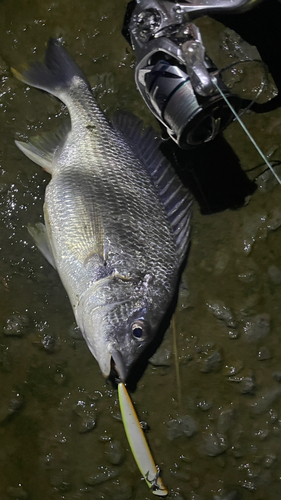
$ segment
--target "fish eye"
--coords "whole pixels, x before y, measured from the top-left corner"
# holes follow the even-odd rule
[[[141,321],[135,321],[132,325],[132,334],[135,339],[136,340],[140,342],[144,340],[145,338],[145,326],[143,322]]]

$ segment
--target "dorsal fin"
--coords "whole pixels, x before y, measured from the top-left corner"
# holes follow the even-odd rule
[[[118,111],[113,116],[112,123],[115,129],[119,130],[140,160],[145,166],[153,181],[158,193],[159,198],[165,209],[174,233],[180,260],[184,258],[189,241],[191,210],[193,198],[191,194],[183,185],[168,160],[162,154],[159,149],[161,140],[151,126],[143,131],[143,122],[133,114],[128,112]]]

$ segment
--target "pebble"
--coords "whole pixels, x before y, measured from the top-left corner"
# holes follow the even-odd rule
[[[201,366],[200,371],[206,373],[212,372],[216,372],[220,369],[222,360],[222,357],[220,351],[215,351],[209,356],[205,359],[201,361]]]
[[[75,340],[83,340],[83,336],[81,331],[75,322],[68,328],[68,335]]]
[[[267,226],[269,230],[274,230],[278,229],[281,225],[281,211],[277,208],[273,210],[272,215],[268,221]]]
[[[255,491],[257,488],[256,484],[254,482],[246,480],[242,481],[239,481],[239,483],[242,487],[251,491]]]
[[[278,382],[280,383],[281,381],[281,369],[280,371],[276,371],[272,373],[273,378]]]
[[[275,454],[270,454],[266,455],[266,456],[264,460],[264,465],[266,468],[270,468],[276,460],[276,458],[277,458]]]
[[[171,442],[172,441],[177,438],[182,437],[191,437],[197,432],[198,428],[197,424],[194,420],[193,418],[188,415],[187,415],[183,417],[178,419],[174,419],[170,421],[167,423],[168,429],[168,438]]]
[[[171,356],[172,352],[171,347],[168,347],[168,349],[165,345],[161,345],[155,353],[149,360],[150,363],[154,366],[171,366]]]
[[[258,360],[262,361],[263,360],[267,360],[271,358],[271,355],[267,347],[265,346],[263,346],[259,349],[258,354]]]
[[[0,345],[0,371],[3,373],[7,373],[11,372],[12,368],[12,363],[11,356],[9,352],[9,348],[3,345]]]
[[[178,296],[178,300],[177,307],[179,307],[181,309],[185,309],[191,306],[191,294],[185,279],[183,277],[182,280],[180,284]]]
[[[222,274],[226,268],[229,262],[230,258],[230,256],[228,252],[224,250],[218,250],[215,255],[214,272],[215,276],[218,276]]]
[[[1,76],[6,75],[10,74],[9,73],[9,66],[6,62],[2,57],[1,55],[0,57],[0,74]]]
[[[56,470],[56,471],[50,479],[50,484],[61,492],[63,493],[71,490],[71,485],[69,481],[69,472],[66,470],[62,469]]]
[[[253,373],[252,373],[247,376],[242,378],[241,381],[240,390],[241,394],[248,394],[252,395],[255,394],[256,386],[255,377]]]
[[[268,273],[271,279],[274,284],[279,285],[281,282],[281,270],[277,267],[274,265],[270,265],[268,269]]]
[[[210,456],[214,457],[219,455],[225,451],[228,447],[228,443],[226,437],[222,434],[220,433],[210,432],[204,435],[204,452],[209,456]]]
[[[41,343],[45,351],[46,350],[49,354],[53,354],[56,351],[57,347],[57,343],[56,339],[52,335],[46,334],[44,334],[43,338],[41,341]]]
[[[260,175],[257,177],[256,182],[258,186],[260,191],[266,193],[272,190],[273,190],[274,187],[278,186],[278,182],[276,178],[270,170],[269,169],[265,171]],[[280,176],[281,172],[280,167],[278,164],[274,169],[276,173],[276,174]],[[277,147],[276,151],[279,148]]]
[[[6,404],[2,402],[0,410],[0,423],[4,423],[6,421],[23,406],[23,400],[22,396],[18,393],[14,393],[11,398],[9,402]]]
[[[207,305],[211,310],[214,316],[218,319],[224,322],[228,327],[232,328],[236,328],[237,324],[233,317],[233,314],[230,308],[226,307],[224,303],[222,301],[218,301],[214,302],[212,301],[208,301]]]
[[[87,477],[85,480],[86,483],[91,486],[98,485],[107,481],[110,479],[115,478],[118,474],[117,470],[107,467],[103,466],[99,466],[98,469],[97,473]]]
[[[125,452],[120,442],[121,441],[114,440],[110,441],[106,444],[106,446],[105,453],[108,460],[112,465],[120,465],[124,460],[125,456]]]
[[[205,498],[200,495],[193,492],[192,491],[190,498],[190,500],[205,500]]]
[[[213,496],[213,500],[240,500],[240,494],[235,490],[230,491],[232,492],[224,493],[223,491],[222,496],[217,495]]]
[[[123,479],[121,485],[117,479],[114,483],[108,484],[106,491],[107,494],[106,499],[112,498],[114,500],[129,500],[133,498],[133,489],[131,485],[127,483],[126,482],[125,484]],[[103,495],[102,497],[98,497],[101,498],[105,498]]]
[[[268,410],[274,401],[280,396],[281,392],[281,388],[279,387],[274,387],[273,389],[269,389],[262,394],[255,402],[252,406],[252,410],[254,414],[261,414]]]
[[[227,409],[222,411],[218,417],[217,430],[219,434],[223,434],[227,432],[228,430],[232,428],[237,417],[236,412],[234,408],[229,408]]]
[[[235,339],[239,338],[239,332],[236,330],[229,330],[228,335],[230,339]]]
[[[243,368],[243,363],[241,360],[237,360],[225,366],[223,371],[225,376],[233,376],[238,374]]]
[[[213,405],[214,404],[210,401],[209,401],[204,400],[200,401],[197,405],[198,408],[203,411],[207,411],[211,409]]]
[[[73,410],[81,419],[79,427],[78,426],[79,433],[83,433],[91,431],[96,425],[97,416],[97,412],[95,404],[93,401],[84,401],[80,400],[77,404],[73,406]]]
[[[265,314],[259,314],[254,317],[250,317],[246,319],[246,323],[244,327],[244,332],[246,342],[255,342],[263,338],[269,334],[270,330],[270,318],[269,314],[263,313]]]
[[[27,327],[29,324],[29,319],[26,315],[18,314],[13,314],[9,319],[8,317],[6,324],[3,329],[3,332],[5,336],[19,336],[23,335],[26,331]]]
[[[28,494],[20,484],[18,487],[11,487],[13,486],[8,487],[6,491],[9,496],[14,499],[19,500],[28,500],[29,496]]]

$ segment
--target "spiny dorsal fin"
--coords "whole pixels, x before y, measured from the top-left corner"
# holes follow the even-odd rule
[[[142,163],[144,164],[152,179],[157,190],[159,198],[164,206],[172,228],[174,233],[180,260],[182,261],[185,255],[188,246],[190,229],[191,215],[191,210],[193,198],[189,191],[184,187],[168,160],[162,154],[159,149],[161,141],[152,127],[146,128],[142,134],[143,126],[143,122],[137,117],[131,113],[119,111],[113,115],[112,123],[115,128],[120,131]]]

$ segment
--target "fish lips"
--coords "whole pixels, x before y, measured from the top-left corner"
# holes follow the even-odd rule
[[[111,356],[113,363],[113,367],[114,369],[117,373],[120,380],[120,381],[125,382],[126,379],[128,375],[128,368],[125,363],[122,355],[119,350],[113,349],[111,352]]]

